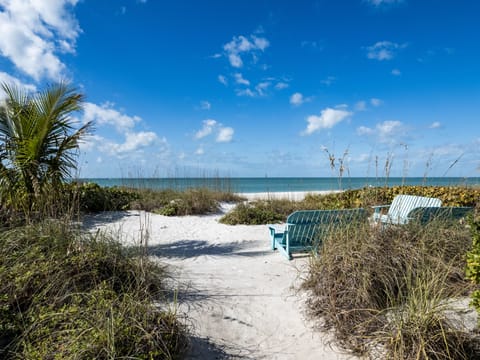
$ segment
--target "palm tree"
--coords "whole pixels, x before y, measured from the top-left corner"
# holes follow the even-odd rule
[[[71,171],[77,168],[76,157],[79,141],[90,131],[92,124],[88,123],[77,129],[72,114],[81,110],[83,95],[78,93],[66,83],[60,83],[49,87],[45,91],[32,94],[18,87],[2,84],[2,88],[6,95],[4,103],[0,105],[0,186],[3,191],[7,191],[10,195],[21,194],[27,197],[30,209],[34,200],[38,196],[45,185],[59,186],[71,175]]]

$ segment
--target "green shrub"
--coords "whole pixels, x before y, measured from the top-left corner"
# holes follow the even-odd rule
[[[86,212],[113,211],[128,210],[132,201],[136,200],[138,198],[138,194],[134,191],[129,189],[117,187],[101,187],[95,183],[84,183],[80,184],[72,184],[69,189],[72,197],[78,197],[79,210]]]

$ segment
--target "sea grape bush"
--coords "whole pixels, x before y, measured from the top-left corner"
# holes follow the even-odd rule
[[[139,197],[138,193],[132,190],[118,187],[101,187],[95,183],[83,183],[79,184],[72,184],[67,191],[70,192],[70,196],[78,197],[79,210],[86,212],[113,211],[127,210],[130,208],[130,204]]]

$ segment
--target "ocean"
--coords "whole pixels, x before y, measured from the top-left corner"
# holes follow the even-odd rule
[[[201,187],[219,190],[243,193],[272,192],[291,192],[326,191],[356,189],[371,186],[419,185],[434,186],[480,186],[480,177],[463,178],[457,177],[432,177],[428,178],[418,177],[408,177],[404,178],[398,177],[385,178],[355,177],[343,178],[323,177],[319,178],[311,177],[266,177],[204,178],[186,178],[98,178],[78,179],[82,182],[93,182],[105,187],[120,186],[139,188],[184,190],[190,188],[197,188]]]

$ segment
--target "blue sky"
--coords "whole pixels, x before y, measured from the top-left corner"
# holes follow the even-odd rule
[[[297,1],[273,0],[216,1],[180,0],[171,1],[137,0],[101,1],[85,0],[0,0],[0,81],[19,84],[33,91],[58,80],[67,79],[86,95],[83,113],[77,115],[79,124],[93,119],[96,131],[80,148],[79,177],[171,176],[337,176],[342,162],[345,176],[449,176],[478,177],[480,173],[480,24],[480,2],[473,0],[442,1],[386,0]],[[329,154],[335,157],[335,170],[330,167]]]

